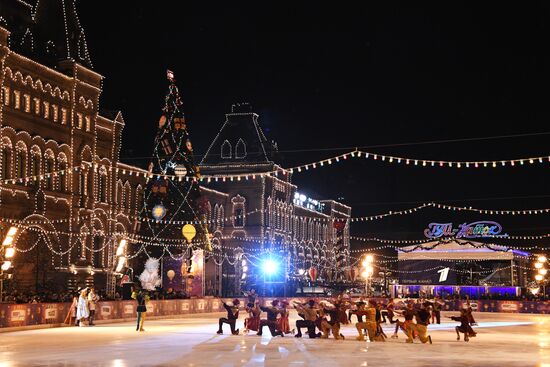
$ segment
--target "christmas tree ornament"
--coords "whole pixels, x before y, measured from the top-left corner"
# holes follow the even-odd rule
[[[196,234],[196,230],[194,226],[191,224],[187,224],[182,227],[182,233],[188,243],[191,243]]]
[[[182,164],[178,164],[180,165],[176,165],[175,170],[175,175],[179,177],[183,177],[187,175],[187,168]]]
[[[154,206],[152,210],[152,214],[153,218],[157,220],[161,220],[166,214],[166,209],[162,204],[158,204]]]
[[[166,122],[166,116],[164,115],[162,115],[159,120],[159,128],[163,128],[165,126]]]

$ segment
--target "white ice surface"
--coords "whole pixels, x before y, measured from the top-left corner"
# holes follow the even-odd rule
[[[419,366],[550,366],[550,315],[474,313],[480,327],[475,327],[479,335],[468,342],[457,341],[454,329],[457,323],[447,319],[440,325],[429,325],[429,331],[434,341],[433,345],[421,344],[417,341],[412,345],[405,343],[405,336],[401,332],[398,339],[389,339],[384,344],[355,341],[356,331],[352,326],[345,326],[343,330],[346,340],[342,341],[287,337],[271,338],[266,327],[263,337],[252,335],[231,336],[227,324],[224,335],[216,335],[218,314],[199,315],[167,320],[146,320],[144,333],[135,332],[135,323],[106,324],[93,327],[69,327],[4,333],[0,334],[0,367],[23,366],[110,366],[115,367],[160,365],[165,366],[384,366],[414,367]],[[384,328],[387,335],[391,335],[393,327],[388,325]],[[242,330],[243,318],[237,324]],[[292,326],[296,316],[292,315]]]

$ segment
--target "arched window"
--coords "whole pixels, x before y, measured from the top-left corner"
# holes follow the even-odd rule
[[[141,209],[143,205],[143,189],[141,185],[138,185],[136,189],[135,200],[135,208],[136,212],[139,212]]]
[[[98,172],[99,173],[98,184],[98,201],[101,202],[106,202],[107,177],[107,173],[105,167],[101,166]]]
[[[221,147],[221,157],[224,159],[230,159],[232,156],[232,147],[228,140],[225,140]]]
[[[16,164],[17,170],[17,178],[24,178],[26,177],[27,167],[27,153],[25,144],[20,142],[17,147],[17,160]],[[24,180],[23,182],[17,182],[20,184],[25,185],[25,184]]]
[[[245,205],[246,199],[239,194],[231,199],[233,206],[233,226],[236,228],[243,228],[245,225],[245,220],[246,216],[245,209]]]
[[[128,181],[126,181],[125,186],[124,195],[125,199],[125,203],[124,207],[128,209],[131,207],[131,197],[132,199],[131,191],[131,187]]]
[[[81,196],[81,197],[85,196],[86,184],[86,174],[85,172],[81,172],[79,176],[79,193]]]
[[[41,152],[39,147],[37,146],[32,146],[31,148],[30,159],[30,175],[33,176],[32,180],[37,180],[32,183],[39,185],[41,184],[40,178],[39,177],[41,173]]]
[[[8,140],[3,142],[2,147],[2,154],[1,158],[2,160],[2,164],[1,168],[2,170],[1,175],[0,177],[3,179],[7,179],[11,178],[11,167],[12,153],[12,149],[11,142]]]
[[[59,189],[62,193],[67,191],[67,175],[66,171],[67,167],[67,158],[64,153],[60,153],[59,157],[58,155],[59,169],[58,179],[59,185]]]
[[[54,177],[53,179],[54,163],[54,159],[52,155],[46,157],[45,162],[45,173],[49,173],[50,174],[45,176],[45,186],[46,190],[53,190],[53,185]]]
[[[218,219],[219,227],[222,228],[225,226],[224,209],[224,208],[221,204],[218,209]]]
[[[123,189],[124,191],[123,185],[121,180],[118,180],[116,190],[116,203],[121,207],[123,207],[123,196],[124,194]]]
[[[245,158],[247,154],[246,147],[246,146],[242,138],[239,138],[235,148],[235,158],[240,159]]]

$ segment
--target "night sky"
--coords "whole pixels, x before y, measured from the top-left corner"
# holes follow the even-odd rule
[[[367,147],[372,152],[438,160],[488,160],[550,155],[549,64],[549,4],[544,2],[521,2],[510,6],[499,3],[461,5],[454,2],[441,2],[419,7],[409,3],[360,8],[334,3],[324,9],[317,1],[304,5],[242,6],[235,2],[225,7],[210,1],[204,7],[176,6],[174,1],[138,2],[78,1],[80,21],[85,29],[95,70],[105,76],[102,107],[122,110],[126,123],[121,160],[144,167],[150,153],[167,86],[164,70],[173,69],[182,94],[196,154],[204,153],[234,102],[251,102],[268,137],[277,141],[282,154],[280,162],[285,167],[333,156],[350,147]],[[494,209],[550,208],[550,164],[525,167],[467,170],[413,167],[358,160],[294,175],[294,181],[307,194],[315,198],[339,198],[353,207],[354,217],[407,208],[429,201]],[[550,233],[550,214],[526,217],[489,216],[429,209],[412,215],[395,217],[352,227],[355,235],[374,234],[384,238],[419,239],[428,222],[450,222],[459,223],[484,219],[500,221],[510,235]],[[427,144],[415,144],[430,141],[478,138],[531,133],[547,133],[534,136]]]

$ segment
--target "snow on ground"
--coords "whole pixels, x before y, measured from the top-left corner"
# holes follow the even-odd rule
[[[425,366],[550,366],[550,315],[475,313],[479,326],[475,328],[479,335],[468,342],[457,341],[454,329],[457,323],[443,317],[442,325],[429,325],[429,331],[434,343],[423,345],[416,340],[414,344],[406,344],[404,334],[399,334],[399,338],[375,343],[355,341],[356,331],[353,326],[345,326],[342,330],[347,339],[342,341],[287,337],[272,338],[266,328],[262,337],[252,335],[230,336],[227,324],[224,335],[216,335],[218,314],[193,315],[182,318],[146,321],[144,334],[136,332],[134,323],[105,324],[94,327],[69,327],[13,332],[0,334],[0,367],[31,366],[110,366],[115,367],[138,366],[362,366],[404,366],[408,367]],[[389,337],[393,331],[393,327],[388,325],[383,328]],[[243,316],[238,323],[242,332]],[[293,325],[297,315],[292,315],[291,324]]]

